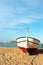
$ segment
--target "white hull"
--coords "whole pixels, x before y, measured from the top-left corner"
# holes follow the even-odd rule
[[[17,41],[17,45],[18,47],[28,49],[26,48],[30,49],[34,48],[32,49],[37,49],[38,47],[38,45],[40,41],[34,38],[28,37],[28,39],[25,37],[20,37],[22,38],[18,38]]]
[[[17,46],[19,47],[30,48],[38,48],[38,45],[36,44],[32,44],[30,43],[29,45],[29,41],[27,45],[26,42],[20,42],[22,43],[18,43]]]

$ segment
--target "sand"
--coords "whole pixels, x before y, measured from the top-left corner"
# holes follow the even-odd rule
[[[18,48],[14,48],[13,46],[13,48],[9,47],[0,47],[0,65],[43,65],[43,51],[38,51],[40,50],[36,51],[35,52],[35,53],[32,52],[31,54],[26,52],[26,53],[22,51],[22,50]]]

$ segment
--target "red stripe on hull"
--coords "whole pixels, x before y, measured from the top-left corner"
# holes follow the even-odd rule
[[[30,48],[18,47],[24,51],[34,51],[38,49],[36,48]]]

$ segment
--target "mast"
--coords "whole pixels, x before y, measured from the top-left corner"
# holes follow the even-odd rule
[[[26,48],[28,48],[28,28],[26,28]],[[25,48],[26,54],[27,52]]]
[[[26,38],[28,38],[28,28],[26,28]]]

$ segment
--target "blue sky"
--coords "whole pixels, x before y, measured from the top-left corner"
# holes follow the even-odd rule
[[[4,40],[8,41],[9,40],[13,40],[17,38],[18,37],[25,36],[26,34],[26,27],[30,28],[29,29],[29,33],[28,36],[33,37],[40,39],[41,42],[43,42],[43,0],[0,0],[0,41],[4,41]]]

